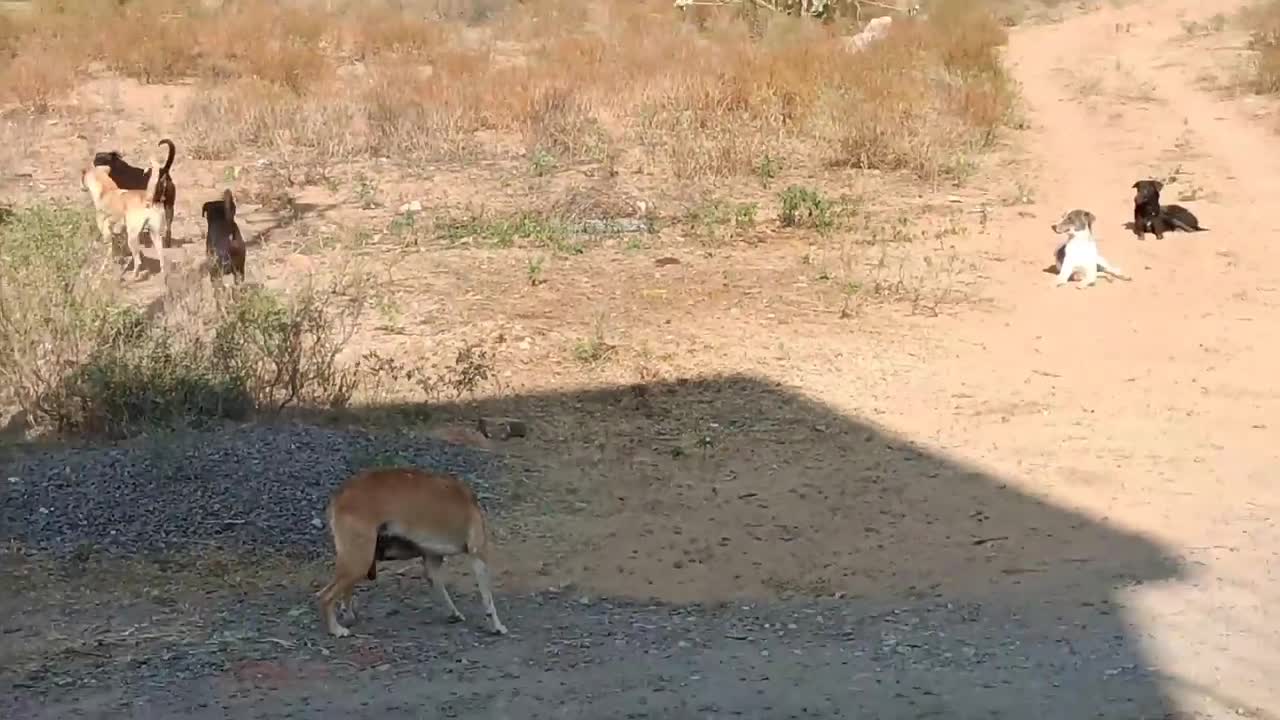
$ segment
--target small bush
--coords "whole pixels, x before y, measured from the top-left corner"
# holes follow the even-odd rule
[[[694,236],[713,241],[735,241],[749,235],[755,230],[759,208],[757,204],[748,202],[731,202],[716,198],[711,198],[689,208],[684,214],[683,221],[689,232]]]
[[[99,273],[84,272],[90,265],[96,246],[91,214],[76,207],[43,207],[12,211],[0,225],[0,389],[31,418],[50,419],[54,414],[48,406],[49,394],[93,352],[99,327],[114,305],[114,287]]]
[[[38,417],[48,418],[59,431],[127,438],[152,426],[197,426],[211,419],[244,419],[255,407],[246,378],[229,368],[219,365],[203,343],[169,333],[149,323],[135,308],[120,305],[107,313],[93,333],[94,347],[83,363],[61,378],[40,397]]]
[[[16,210],[0,223],[0,391],[9,404],[21,410],[32,428],[125,438],[155,426],[196,425],[215,419],[240,419],[256,413],[276,413],[291,406],[334,408],[347,405],[358,386],[357,370],[338,361],[364,303],[341,287],[326,292],[307,286],[288,298],[263,289],[246,289],[234,295],[227,307],[201,316],[166,322],[164,316],[148,317],[119,298],[114,281],[116,270],[98,241],[88,213],[64,207],[39,207]]]
[[[834,214],[831,202],[823,197],[814,189],[794,185],[785,189],[780,195],[781,208],[779,217],[781,224],[785,227],[802,228],[807,227],[822,230],[830,229],[834,223]]]
[[[214,334],[211,355],[216,365],[245,384],[258,408],[276,412],[292,405],[335,408],[346,407],[358,386],[356,368],[341,365],[337,358],[353,331],[360,305],[336,311],[337,295],[322,293],[307,287],[289,304],[268,290],[250,289],[240,296]]]
[[[528,210],[506,213],[493,213],[480,209],[470,208],[463,214],[438,218],[434,224],[436,237],[453,243],[469,239],[482,239],[499,248],[511,248],[522,242],[561,251],[572,252],[575,248],[569,241],[571,234],[570,224],[562,218],[550,213]]]

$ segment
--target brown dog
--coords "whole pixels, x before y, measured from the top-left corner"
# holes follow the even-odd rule
[[[378,560],[422,558],[427,584],[436,586],[453,622],[464,620],[437,574],[447,556],[465,554],[471,558],[473,572],[494,634],[507,634],[507,629],[498,618],[492,595],[488,566],[488,541],[485,515],[470,489],[455,476],[405,467],[364,469],[345,481],[328,502],[327,517],[336,555],[334,579],[317,593],[320,611],[329,633],[336,637],[347,637],[351,631],[338,622],[334,604],[343,602],[354,620],[353,589],[364,578],[374,579]]]
[[[168,229],[163,203],[156,199],[155,187],[159,179],[159,173],[152,171],[150,184],[141,190],[123,190],[116,186],[103,166],[91,165],[82,172],[82,187],[88,191],[95,207],[97,224],[104,240],[110,243],[114,234],[123,226],[133,261],[135,278],[142,270],[140,233],[147,231],[155,236]],[[155,247],[160,263],[162,276],[168,273],[163,248]],[[157,171],[159,167],[153,163],[152,170]]]
[[[237,284],[243,282],[245,276],[246,246],[235,219],[236,206],[231,189],[225,189],[221,200],[205,202],[202,206],[202,215],[207,221],[206,254],[209,260],[209,272],[212,280],[217,281],[225,274],[234,273]]]
[[[142,190],[148,187],[155,171],[154,163],[150,169],[144,169],[133,166],[126,162],[117,150],[95,153],[93,164],[107,168],[111,178],[117,187],[126,190]],[[168,154],[165,163],[159,170],[159,182],[156,187],[165,210],[166,223],[162,242],[163,248],[168,249],[172,244],[171,232],[176,196],[176,187],[169,173],[176,154],[176,148],[173,142],[167,138],[161,140],[158,145],[167,146]]]

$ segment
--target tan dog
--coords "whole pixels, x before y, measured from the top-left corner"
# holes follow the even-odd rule
[[[142,272],[140,235],[145,229],[154,238],[160,238],[162,233],[168,233],[165,207],[162,198],[157,198],[156,189],[160,177],[159,166],[153,162],[151,177],[145,190],[122,190],[111,180],[107,167],[91,165],[82,172],[82,187],[88,191],[95,206],[98,227],[104,239],[109,243],[120,227],[124,226],[129,249],[133,259],[135,278]],[[153,242],[160,262],[162,275],[167,274],[167,266],[161,242]]]
[[[336,637],[347,637],[351,631],[338,622],[334,603],[343,602],[354,620],[353,588],[364,578],[375,579],[377,561],[422,558],[427,584],[437,586],[453,623],[464,619],[437,575],[446,556],[465,554],[471,557],[473,572],[494,634],[507,634],[507,629],[498,618],[492,595],[487,561],[488,541],[485,515],[470,489],[455,476],[404,467],[366,469],[349,478],[332,496],[326,513],[336,555],[334,579],[316,594],[327,631]]]

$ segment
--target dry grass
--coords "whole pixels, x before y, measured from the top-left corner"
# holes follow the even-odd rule
[[[37,1],[33,13],[0,27],[0,50],[18,58],[0,70],[0,101],[46,112],[92,64],[151,84],[193,79],[201,86],[185,112],[186,145],[196,157],[221,160],[245,145],[266,150],[303,147],[319,160],[392,157],[418,162],[484,157],[519,158],[560,166],[592,162],[612,169],[619,163],[684,179],[714,179],[754,174],[765,157],[907,172],[929,179],[960,176],[1008,115],[1013,93],[996,57],[1006,33],[977,0],[944,3],[927,21],[901,19],[885,42],[866,52],[851,54],[843,39],[852,30],[841,20],[826,24],[784,16],[717,13],[700,23],[685,23],[666,0],[586,4],[564,0],[538,0],[522,3],[431,3],[432,12],[394,9],[380,3],[314,6],[232,2],[215,12],[196,2],[173,0],[129,4]]]
[[[1280,93],[1280,0],[1269,0],[1244,13],[1242,17],[1245,28],[1249,31],[1251,40],[1250,47],[1257,52],[1250,84],[1255,92],[1266,94]]]

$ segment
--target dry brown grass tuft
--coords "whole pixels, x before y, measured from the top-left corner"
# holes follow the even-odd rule
[[[642,169],[697,181],[755,174],[765,157],[907,172],[929,179],[963,175],[974,152],[986,146],[1007,116],[1013,94],[996,55],[1006,33],[977,0],[947,2],[928,20],[900,18],[884,43],[856,54],[846,44],[850,26],[769,14],[714,13],[697,24],[683,23],[666,0],[586,4],[562,0],[430,4],[435,12],[396,9],[379,3],[318,6],[234,3],[214,13],[185,0],[126,5],[41,2],[18,39],[8,41],[37,59],[6,68],[11,101],[43,111],[91,59],[148,83],[194,78],[205,84],[186,110],[187,145],[200,157],[224,157],[239,144],[271,149],[286,143],[312,150],[319,160],[383,155],[421,162],[479,156],[528,158],[547,166],[614,162],[626,148]]]
[[[40,43],[22,42],[0,69],[0,103],[13,103],[37,113],[49,112],[59,98],[73,87],[75,66],[66,53],[59,48]]]
[[[1252,88],[1255,92],[1266,94],[1280,93],[1280,0],[1269,0],[1245,12],[1243,18],[1245,26],[1249,31],[1251,38],[1250,47],[1257,52],[1251,80]]]

